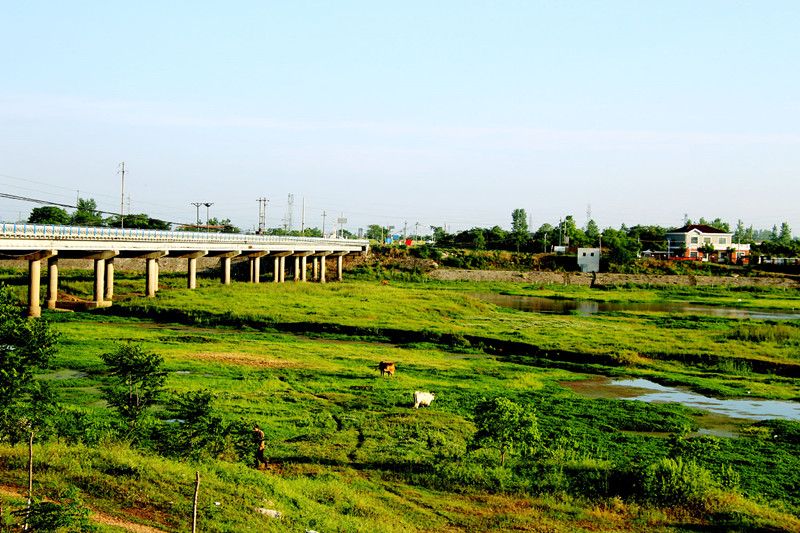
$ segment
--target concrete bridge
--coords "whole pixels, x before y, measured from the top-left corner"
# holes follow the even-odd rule
[[[146,295],[153,298],[158,290],[159,258],[166,257],[186,258],[187,262],[187,287],[193,290],[196,286],[197,259],[203,257],[218,257],[221,265],[221,284],[231,284],[231,262],[233,258],[246,258],[249,263],[249,282],[260,283],[261,258],[273,258],[273,282],[285,282],[287,266],[295,281],[307,282],[308,259],[311,258],[312,280],[326,283],[326,265],[329,258],[336,260],[336,279],[342,280],[343,256],[363,254],[368,250],[368,240],[359,240],[172,231],[0,223],[0,258],[28,261],[28,315],[34,317],[41,316],[40,287],[42,261],[47,261],[47,308],[55,309],[57,305],[59,259],[90,259],[94,261],[94,306],[111,306],[114,290],[114,258],[139,258],[145,262]]]

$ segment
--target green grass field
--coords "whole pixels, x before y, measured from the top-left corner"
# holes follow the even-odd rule
[[[42,436],[35,448],[35,492],[57,500],[74,486],[91,509],[167,531],[185,531],[190,518],[194,473],[201,472],[199,531],[679,531],[698,529],[800,531],[800,422],[742,424],[739,438],[695,436],[701,413],[681,406],[581,397],[563,383],[597,375],[643,377],[715,395],[799,399],[800,332],[797,323],[634,312],[587,316],[526,313],[492,306],[475,295],[488,292],[616,301],[683,301],[777,309],[800,307],[798,291],[623,288],[602,290],[499,284],[355,281],[327,284],[236,284],[227,288],[206,282],[197,290],[163,289],[155,300],[133,297],[94,313],[44,313],[61,336],[59,355],[42,378],[52,385],[61,403],[66,427]],[[180,460],[160,453],[157,444],[125,438],[101,394],[109,376],[100,356],[129,341],[164,356],[169,393],[212,391],[217,416],[246,428],[258,422],[266,433],[268,469],[254,470],[251,458],[229,443],[220,453]],[[506,396],[537,415],[542,444],[533,456],[512,455],[503,466],[495,449],[471,447],[476,404],[494,396]],[[711,479],[699,497],[676,502],[653,490],[647,474],[666,457],[690,459]],[[0,485],[22,489],[26,479],[27,446],[0,445]],[[150,428],[169,427],[170,394],[151,413]],[[433,391],[437,396],[430,408],[412,409],[414,390]],[[397,376],[381,378],[374,366],[380,361],[397,361]],[[698,489],[688,470],[673,478]],[[257,507],[281,511],[280,519],[261,515]],[[16,500],[0,491],[5,508]],[[76,274],[73,287],[89,283]],[[126,298],[124,282],[116,293]],[[132,281],[130,295],[140,290]]]

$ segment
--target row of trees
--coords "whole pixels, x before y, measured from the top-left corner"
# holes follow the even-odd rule
[[[482,250],[506,250],[538,253],[550,251],[553,246],[581,247],[602,246],[612,261],[622,263],[631,261],[644,250],[667,251],[666,233],[672,229],[656,225],[637,225],[629,227],[623,224],[619,229],[612,228],[600,229],[594,220],[589,220],[584,227],[579,227],[573,216],[569,215],[554,224],[544,223],[535,231],[528,227],[525,209],[515,209],[512,213],[511,231],[496,226],[489,228],[474,228],[456,233],[447,233],[443,227],[431,226],[432,238],[439,248],[462,248]],[[778,255],[793,256],[800,255],[800,239],[793,239],[790,226],[785,222],[768,230],[756,230],[751,226],[747,228],[741,220],[737,220],[736,229],[731,231],[731,225],[717,218],[712,220],[701,218],[695,223],[711,226],[724,231],[733,233],[733,242],[751,244],[754,252],[766,255]],[[686,220],[685,224],[692,224],[692,220]],[[367,237],[374,238],[369,232]]]
[[[155,218],[144,213],[128,214],[123,217],[117,214],[104,218],[102,212],[98,210],[95,200],[79,198],[74,212],[70,214],[65,209],[54,206],[45,206],[32,209],[28,219],[29,223],[41,224],[70,225],[96,227],[108,227],[159,230],[172,230],[172,223]],[[216,231],[226,233],[241,233],[240,229],[234,226],[229,219],[221,219],[213,218],[208,220],[206,225],[189,225],[181,226],[177,229],[184,231],[207,231],[210,227]]]

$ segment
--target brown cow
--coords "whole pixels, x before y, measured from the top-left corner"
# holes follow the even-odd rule
[[[393,377],[396,369],[395,362],[387,362],[381,361],[376,368],[380,370],[382,378],[386,374]]]

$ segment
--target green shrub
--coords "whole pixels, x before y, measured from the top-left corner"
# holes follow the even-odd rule
[[[735,340],[753,342],[774,342],[779,343],[788,341],[794,337],[798,336],[798,330],[791,326],[784,324],[741,324],[727,336],[730,340]]]
[[[664,506],[681,506],[695,508],[703,508],[717,487],[710,472],[692,461],[685,461],[679,457],[674,459],[665,458],[647,468],[643,476],[642,485],[644,498],[654,504]]]

